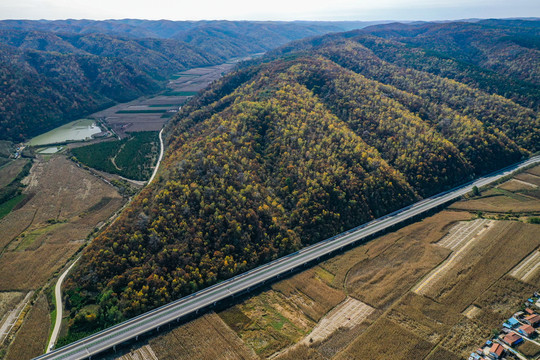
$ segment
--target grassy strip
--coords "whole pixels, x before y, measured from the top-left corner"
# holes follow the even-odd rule
[[[14,207],[22,201],[27,196],[24,194],[20,194],[16,196],[5,202],[1,204],[0,205],[0,219],[1,219],[12,211]]]

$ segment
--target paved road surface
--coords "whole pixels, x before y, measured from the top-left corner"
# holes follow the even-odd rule
[[[150,184],[156,175],[163,157],[164,151],[164,146],[162,137],[163,129],[161,129],[159,133],[160,149],[160,153],[155,167],[153,173],[151,177],[148,181],[147,183]]]
[[[503,169],[493,174],[479,178],[475,181],[424,200],[351,230],[303,249],[299,251],[252,270],[146,313],[88,337],[36,358],[41,360],[48,359],[82,359],[101,352],[130,339],[190,314],[194,313],[221,300],[242,292],[287,273],[323,256],[339,250],[348,245],[354,244],[404,221],[436,208],[471,191],[473,186],[481,187],[497,180],[520,168],[540,162],[540,156],[536,156],[530,159]]]
[[[69,272],[78,260],[78,257],[65,271],[60,277],[57,281],[55,288],[56,312],[55,326],[48,344],[46,352],[50,352],[56,343],[61,326],[63,315],[63,309],[61,287],[63,282],[65,278]]]

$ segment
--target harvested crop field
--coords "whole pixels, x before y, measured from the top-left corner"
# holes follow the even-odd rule
[[[539,354],[540,356],[540,346],[530,341],[526,341],[521,345],[519,347],[519,351],[526,356],[530,358],[536,358]]]
[[[463,200],[453,204],[448,208],[457,210],[476,211],[499,213],[536,213],[540,212],[540,204],[537,197],[529,195],[528,192],[535,191],[534,189],[529,189],[513,192],[497,188],[483,192],[481,197],[470,200]]]
[[[418,294],[428,294],[428,296],[432,296],[441,290],[436,290],[439,283],[452,286],[453,282],[457,282],[459,276],[466,272],[470,265],[480,260],[485,251],[486,243],[489,243],[490,239],[489,229],[496,221],[488,221],[478,220],[463,229],[463,236],[449,236],[450,242],[443,242],[446,240],[442,240],[437,244],[445,244],[452,247],[455,251],[446,258],[445,261],[434,269],[413,288],[413,291]],[[502,226],[501,222],[494,226]]]
[[[203,316],[182,326],[172,330],[161,336],[150,340],[150,345],[159,360],[200,360],[213,359],[217,360],[250,359],[257,359],[257,357],[250,349],[246,347],[234,332],[214,313],[210,313]]]
[[[522,281],[527,281],[535,275],[540,268],[540,250],[536,249],[513,269],[510,273],[510,275]]]
[[[460,360],[463,359],[459,356],[439,346],[426,357],[426,360]]]
[[[517,179],[524,182],[538,186],[540,186],[540,175],[537,174],[530,171],[522,173],[516,176],[516,180]],[[538,168],[539,167],[535,168],[538,169]]]
[[[159,360],[150,345],[145,345],[141,347],[130,352],[129,353],[116,358],[118,360]]]
[[[494,221],[483,219],[478,219],[470,221],[464,222],[460,222],[451,228],[448,234],[436,243],[443,247],[447,248],[451,250],[456,250],[464,246],[472,239],[479,234],[487,229],[494,224]]]
[[[352,328],[361,323],[370,315],[375,311],[375,309],[355,299],[348,297],[345,301],[337,306],[324,317],[321,320],[308,336],[301,342],[308,344],[315,341],[322,341],[326,339],[337,330],[341,328]]]
[[[25,165],[30,160],[24,159],[16,159],[0,167],[0,188],[5,186],[15,179],[15,178],[21,171]]]
[[[518,309],[522,303],[524,298],[528,297],[532,293],[538,290],[539,281],[534,285],[517,280],[511,276],[505,275],[491,286],[488,290],[479,295],[477,299],[473,303],[481,309],[475,320],[490,328],[498,326]]]
[[[453,278],[448,275],[446,282],[442,281],[439,289],[432,292],[433,298],[458,312],[464,311],[479,295],[510,270],[523,258],[540,245],[540,237],[538,237],[538,225],[526,224],[507,221],[501,221],[483,236],[489,241],[478,241],[479,246],[463,263],[466,267],[459,271],[459,276]],[[476,252],[483,255],[477,256]]]
[[[401,327],[401,326],[386,318],[382,317],[377,320],[370,328],[354,340],[352,344],[334,358],[339,360],[366,359],[374,360],[401,359],[421,359],[427,355],[435,344],[426,341]],[[387,339],[392,341],[385,341]]]
[[[83,241],[92,230],[110,217],[125,202],[116,189],[77,166],[62,155],[54,155],[48,160],[42,157],[38,158],[25,181],[28,185],[25,191],[27,197],[18,207],[0,221],[0,231],[3,235],[0,240],[0,268],[12,276],[0,278],[0,291],[38,289],[56,271],[61,267],[70,256],[81,247]]]
[[[49,334],[50,318],[48,304],[44,294],[38,298],[21,327],[14,341],[10,346],[7,353],[6,360],[11,360],[30,359],[43,353],[45,349]]]
[[[386,309],[403,293],[413,286],[417,281],[446,258],[449,250],[428,243],[422,234],[412,233],[397,238],[393,244],[387,248],[383,252],[361,262],[352,267],[347,277],[346,287],[350,294],[371,306],[381,309]],[[429,228],[418,228],[419,232],[426,231],[432,226],[438,225],[425,220],[421,223]]]
[[[512,179],[496,187],[498,188],[513,192],[521,190],[526,190],[539,188],[537,187],[539,186],[528,182],[517,179]]]
[[[320,275],[323,270],[319,271],[315,268],[307,270],[288,279],[275,284],[271,287],[276,291],[284,295],[288,300],[294,304],[311,319],[318,322],[327,312],[345,299],[345,293],[332,287],[326,281],[332,280]]]
[[[220,78],[222,74],[228,72],[234,68],[234,64],[221,64],[221,65],[192,69],[178,74],[170,80],[165,91],[161,94],[157,96],[149,98],[142,98],[126,103],[120,104],[93,114],[92,117],[96,119],[104,119],[109,127],[122,138],[126,137],[128,132],[153,131],[160,131],[171,116],[172,117],[178,111],[181,106],[202,89],[206,88],[210,83]]]

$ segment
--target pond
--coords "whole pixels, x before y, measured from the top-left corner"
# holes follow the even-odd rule
[[[101,128],[97,126],[95,121],[90,119],[80,119],[61,126],[38,136],[32,139],[27,144],[33,146],[52,144],[55,143],[60,143],[68,141],[81,141],[91,139],[92,136],[101,132]]]
[[[54,146],[56,147],[49,147],[38,152],[41,154],[53,154],[58,152],[62,150],[65,147],[58,146]]]

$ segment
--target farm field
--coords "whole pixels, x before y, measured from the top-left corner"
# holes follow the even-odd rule
[[[26,159],[17,159],[12,161],[11,161],[0,168],[0,188],[6,186],[14,180],[16,176],[20,173],[25,165],[29,161]]]
[[[455,360],[465,358],[491,334],[491,329],[498,327],[530,293],[538,290],[540,283],[540,270],[534,266],[540,243],[540,225],[526,223],[526,219],[498,220],[494,217],[478,218],[478,211],[487,211],[478,201],[498,189],[487,189],[477,198],[457,202],[445,210],[373,240],[263,289],[255,295],[242,299],[216,315],[200,318],[150,339],[148,343],[158,342],[169,345],[168,354],[175,350],[181,352],[207,351],[205,344],[179,345],[173,334],[181,329],[205,322],[219,322],[237,335],[242,349],[248,349],[258,358],[291,359],[442,359]],[[508,209],[523,195],[532,208],[540,208],[540,200],[521,193],[532,188],[518,181],[510,181],[497,186],[510,194],[497,196],[500,204]],[[170,359],[169,355],[156,349],[157,359]],[[430,284],[417,291],[426,280]],[[526,170],[532,174],[540,167]]]
[[[51,155],[47,157],[37,155],[29,175],[22,182],[27,185],[23,193],[24,199],[8,214],[0,220],[0,265],[3,273],[11,275],[0,278],[0,320],[9,311],[19,304],[28,292],[34,292],[45,286],[62,267],[70,257],[84,245],[86,237],[98,226],[102,224],[123,205],[125,201],[115,188],[82,169],[62,155]],[[35,356],[43,351],[49,332],[50,321],[49,314],[49,306],[45,297],[40,294],[35,304],[26,314],[25,320],[18,329],[17,335],[9,347],[9,342],[0,345],[0,351],[7,352],[9,359],[23,359]]]
[[[249,359],[258,359],[253,351],[243,344],[241,339],[214,313],[209,313],[198,319],[171,331],[170,337],[152,339],[149,344],[159,360],[169,360],[214,359],[218,360]]]
[[[538,175],[540,167],[536,166],[521,173],[516,176],[511,180],[499,185],[496,187],[482,193],[481,196],[467,201],[459,201],[450,206],[450,209],[473,211],[480,211],[498,214],[510,213],[513,214],[540,214],[540,202],[537,201],[540,199],[540,177]]]
[[[160,94],[153,97],[141,98],[127,103],[119,104],[110,108],[100,111],[91,115],[92,118],[104,120],[107,124],[116,134],[122,138],[126,137],[130,133],[145,131],[160,131],[165,123],[178,111],[180,107],[201,90],[205,88],[212,82],[218,79],[225,73],[229,72],[234,68],[234,64],[229,63],[219,65],[192,69],[174,75],[167,85],[167,89]]]
[[[136,132],[121,140],[106,141],[86,146],[71,149],[71,152],[76,159],[83,164],[98,170],[113,174],[117,174],[129,179],[143,181],[148,179],[151,175],[156,162],[159,151],[159,141],[157,132]]]
[[[47,301],[44,295],[41,295],[36,301],[29,312],[27,318],[21,326],[17,336],[7,352],[5,359],[10,360],[29,359],[37,356],[41,354],[45,351],[47,339],[49,334],[50,318],[49,310]]]

